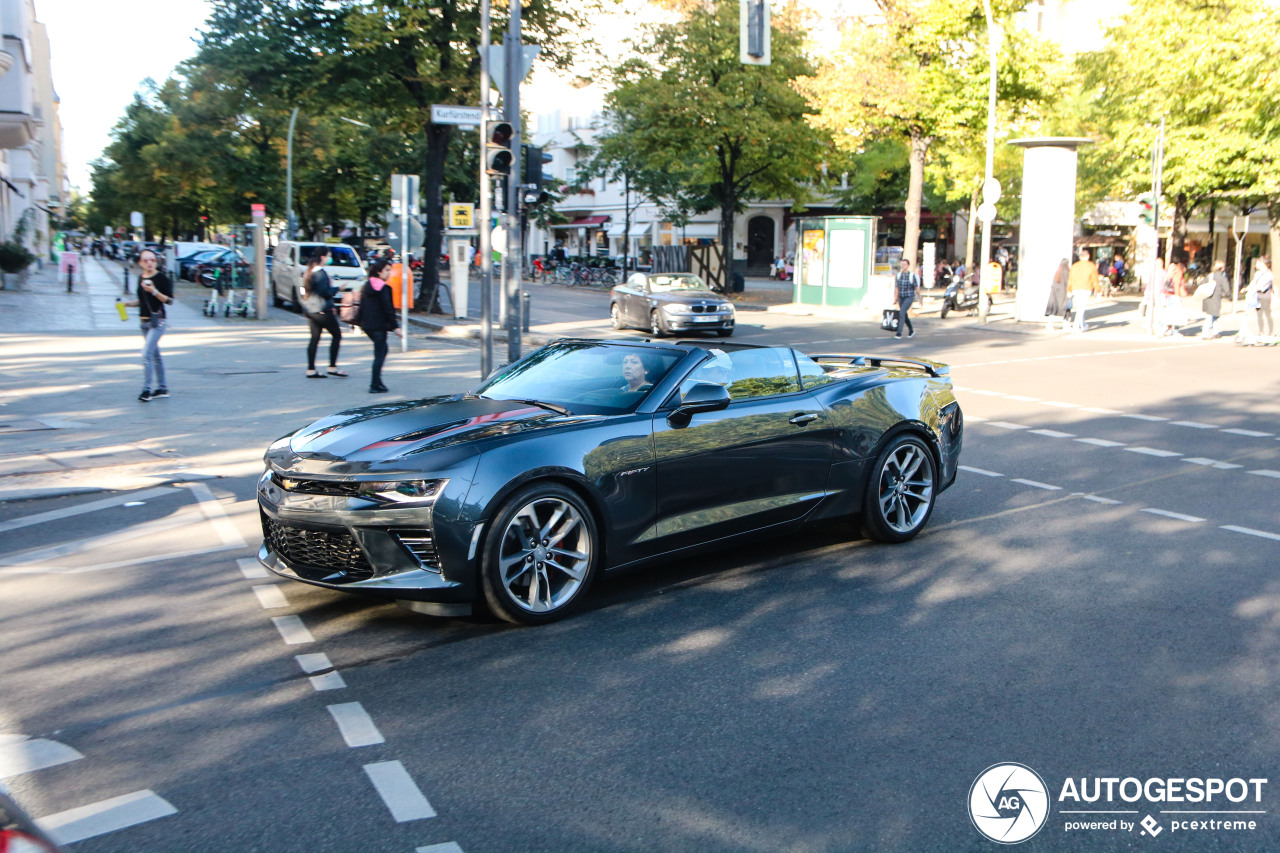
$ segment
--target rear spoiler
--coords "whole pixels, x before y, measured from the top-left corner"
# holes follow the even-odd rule
[[[949,376],[950,370],[948,365],[921,359],[916,359],[900,357],[888,357],[854,354],[817,354],[809,357],[820,364],[837,364],[855,367],[864,367],[868,366],[878,368],[886,364],[894,365],[896,364],[912,366],[923,370],[933,377]]]

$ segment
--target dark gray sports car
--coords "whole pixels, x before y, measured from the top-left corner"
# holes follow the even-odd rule
[[[655,337],[662,337],[675,332],[712,331],[723,337],[732,336],[736,315],[732,303],[722,295],[710,290],[698,276],[690,273],[649,273],[637,272],[629,276],[625,283],[614,287],[611,292],[610,316],[613,327],[619,330],[630,327],[646,329]]]
[[[389,597],[422,612],[459,615],[481,600],[497,617],[530,625],[558,619],[581,598],[598,572],[676,556],[821,519],[858,518],[866,535],[885,542],[905,542],[925,527],[938,494],[955,480],[962,439],[962,416],[945,366],[927,361],[842,354],[811,356],[786,348],[682,343],[580,340],[556,341],[500,371],[471,393],[361,408],[333,414],[271,444],[258,490],[264,539],[258,558],[277,574],[316,585]]]

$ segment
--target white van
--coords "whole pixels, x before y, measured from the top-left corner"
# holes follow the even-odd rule
[[[281,241],[274,250],[271,283],[273,302],[277,308],[286,303],[296,306],[297,295],[296,286],[301,284],[308,263],[319,249],[328,249],[333,260],[325,268],[332,285],[341,292],[360,288],[367,277],[363,263],[354,249],[343,243]]]

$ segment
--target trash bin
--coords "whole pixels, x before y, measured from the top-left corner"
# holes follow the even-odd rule
[[[738,293],[742,293],[745,288],[745,282],[744,277],[741,273],[735,272],[732,274],[731,287],[730,286],[731,292]]]

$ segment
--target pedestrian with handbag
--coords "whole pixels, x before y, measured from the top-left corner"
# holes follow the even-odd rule
[[[1274,281],[1269,256],[1262,256],[1255,260],[1255,273],[1247,289],[1246,308],[1255,311],[1255,332],[1257,336],[1274,336],[1274,329],[1271,308]]]
[[[154,399],[169,397],[159,343],[167,324],[166,306],[174,302],[173,284],[165,273],[158,271],[158,255],[150,249],[145,249],[139,254],[138,263],[141,268],[136,289],[136,299],[123,304],[129,307],[140,308],[141,331],[144,337],[143,359],[144,367],[144,386],[137,400],[144,403]]]
[[[1201,333],[1203,338],[1212,338],[1217,336],[1218,332],[1217,324],[1221,313],[1222,300],[1229,290],[1229,284],[1225,275],[1225,262],[1221,260],[1214,262],[1209,279],[1198,288],[1195,295],[1202,297],[1201,307],[1205,315],[1205,319]],[[1200,292],[1204,288],[1204,295]]]
[[[901,340],[904,327],[908,332],[908,337],[914,337],[914,329],[909,316],[909,310],[915,299],[920,283],[920,279],[911,269],[910,261],[903,259],[900,263],[900,270],[895,279],[895,298],[898,308],[899,320],[897,332],[894,337]]]
[[[319,248],[310,258],[302,282],[298,285],[300,305],[307,318],[310,329],[310,338],[307,351],[307,378],[345,377],[349,375],[339,369],[337,363],[342,336],[335,309],[333,298],[336,292],[324,267],[331,261],[331,252],[326,248]],[[314,365],[321,336],[326,330],[330,336],[328,373],[319,373]]]
[[[383,277],[391,261],[381,258],[369,266],[369,280],[363,285],[359,302],[359,324],[373,344],[374,350],[369,393],[385,393],[390,390],[382,383],[381,372],[388,352],[387,333],[392,331],[398,336],[402,335],[399,325],[399,318],[392,299],[391,288]]]
[[[1067,315],[1069,310],[1068,283],[1070,271],[1070,265],[1067,259],[1063,258],[1053,277],[1045,310],[1046,322],[1046,331],[1053,331],[1054,320],[1060,320],[1064,333],[1068,326]]]

